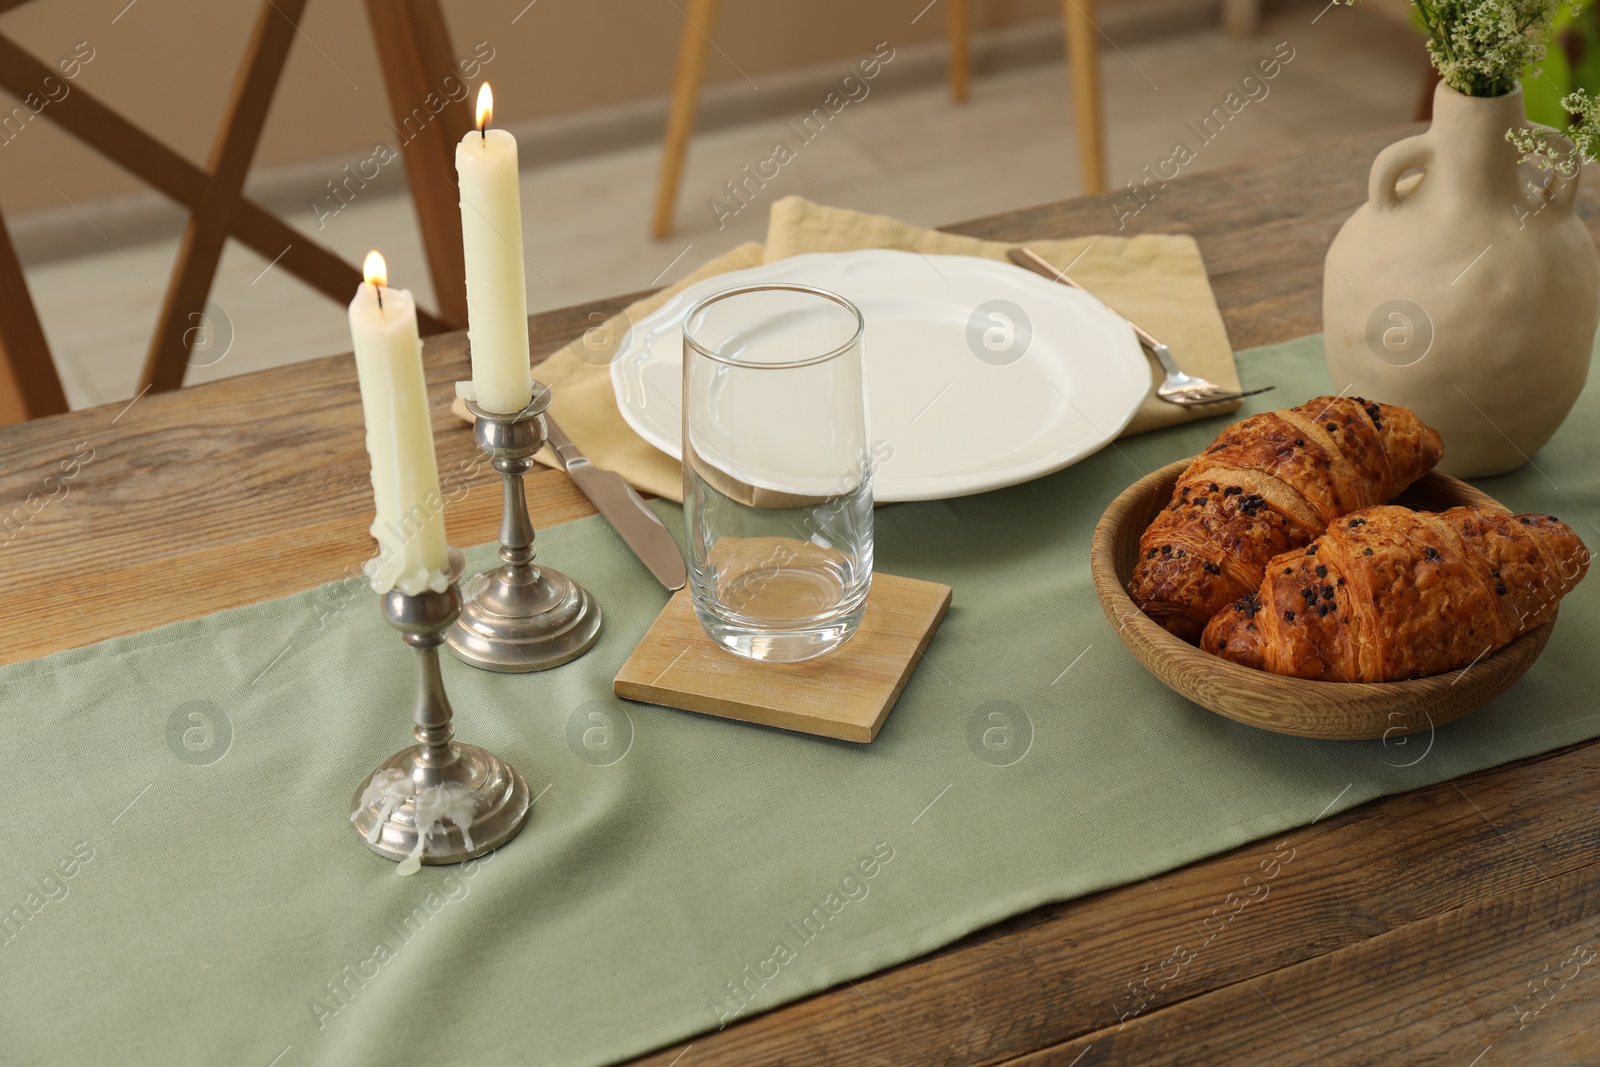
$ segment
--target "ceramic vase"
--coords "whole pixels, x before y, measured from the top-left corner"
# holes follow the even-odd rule
[[[1444,438],[1442,471],[1460,477],[1488,476],[1513,470],[1528,461],[1555,433],[1584,386],[1600,315],[1600,260],[1584,222],[1573,212],[1579,176],[1538,185],[1518,163],[1518,151],[1505,139],[1508,128],[1527,125],[1521,89],[1492,99],[1466,96],[1441,83],[1436,91],[1431,128],[1381,151],[1370,172],[1367,201],[1345,224],[1327,253],[1323,308],[1327,362],[1335,385],[1349,394],[1409,407]]]

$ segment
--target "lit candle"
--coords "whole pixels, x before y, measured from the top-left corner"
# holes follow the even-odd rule
[[[480,87],[477,103],[477,130],[467,133],[456,149],[468,307],[472,381],[458,386],[458,392],[489,412],[504,414],[520,411],[530,403],[532,393],[516,140],[508,131],[486,129],[492,115],[492,93],[487,82]]]
[[[362,401],[376,513],[371,532],[379,544],[379,554],[365,569],[379,594],[395,589],[412,596],[427,589],[443,592],[449,583],[443,508],[427,401],[414,299],[410,291],[386,288],[386,264],[377,251],[369,253],[364,264],[365,280],[349,307],[349,318]]]

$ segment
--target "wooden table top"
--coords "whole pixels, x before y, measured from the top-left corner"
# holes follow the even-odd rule
[[[1567,972],[1599,951],[1600,748],[1591,742],[1373,803],[1146,881],[1017,916],[925,957],[696,1038],[638,1061],[656,1067],[784,1063],[1105,1065],[1208,1064],[1600,1064],[1600,975]],[[0,662],[11,662],[281,595],[352,574],[371,553],[371,500],[353,361],[347,354],[0,429]],[[1188,232],[1198,239],[1235,349],[1280,341],[1319,330],[1323,255],[1342,221],[1365,199],[1367,169],[1378,150],[1410,130],[1397,130],[1171,181],[1121,232]],[[441,473],[453,496],[445,515],[452,544],[492,541],[501,503],[497,486],[448,408],[455,380],[469,377],[464,334],[430,338],[425,354]],[[1116,232],[1115,195],[1071,200],[952,226],[955,232],[1012,241]],[[593,513],[564,474],[542,469],[527,479],[531,510],[540,527]],[[627,303],[628,295],[531,318],[534,353],[550,352],[585,328],[589,309]],[[1243,878],[1282,841],[1293,851],[1292,877],[1274,881],[1268,899],[1238,908]],[[1600,197],[1591,181],[1580,195],[1580,212],[1599,233]],[[1191,957],[1205,920],[1222,931]],[[1145,1009],[1128,1018],[1131,985],[1141,986]]]

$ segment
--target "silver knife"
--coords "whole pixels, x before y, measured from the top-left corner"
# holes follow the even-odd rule
[[[562,462],[566,472],[658,580],[669,590],[681,589],[688,581],[684,560],[675,540],[659,518],[620,475],[597,467],[575,447],[547,411],[544,415],[549,443]]]

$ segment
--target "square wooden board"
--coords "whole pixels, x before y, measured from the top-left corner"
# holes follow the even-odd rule
[[[694,612],[688,587],[673,596],[615,678],[614,691],[618,697],[866,744],[876,736],[949,607],[953,590],[945,585],[879,573],[874,575],[868,604],[857,633],[841,648],[810,661],[793,664],[765,664],[749,661],[720,647],[706,634]]]

